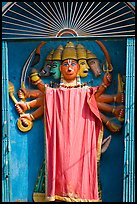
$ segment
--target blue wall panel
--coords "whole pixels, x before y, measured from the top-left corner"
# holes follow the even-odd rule
[[[11,165],[12,173],[11,171],[12,179],[12,201],[20,200],[25,201],[32,202],[32,195],[38,173],[41,165],[44,158],[44,132],[43,119],[39,119],[35,121],[32,130],[26,133],[23,133],[18,130],[16,123],[19,116],[15,110],[14,103],[10,99],[10,124],[11,146]],[[101,174],[102,192],[103,202],[117,202],[122,201],[123,186],[123,166],[124,138],[124,125],[119,133],[115,134],[110,133],[106,128],[105,131],[104,138],[111,134],[112,136],[112,140],[108,149],[101,157]],[[8,41],[9,63],[9,80],[14,84],[15,90],[15,95],[17,99],[17,92],[20,87],[20,80],[22,68],[26,60],[31,52],[41,41],[22,41]],[[113,75],[111,87],[105,93],[117,93],[117,73],[125,74],[126,62],[126,40],[118,38],[120,39],[99,39],[104,43],[107,48],[109,52],[111,57],[114,70],[113,71]],[[47,55],[52,49],[56,49],[60,44],[65,46],[69,39],[57,39],[55,40],[47,40],[47,44],[41,49],[41,59],[39,63],[35,66],[39,71],[42,66]],[[95,43],[94,39],[76,39],[72,41],[76,44],[80,43],[88,49],[97,55],[101,63],[105,62],[105,57],[99,46]],[[90,71],[88,78],[82,78],[82,81],[90,81],[93,77],[93,86],[100,84],[102,78],[96,79]],[[27,78],[26,86],[30,88],[35,88],[29,83]],[[43,79],[45,83],[53,79],[51,78],[47,79]],[[27,74],[31,71],[29,70]]]

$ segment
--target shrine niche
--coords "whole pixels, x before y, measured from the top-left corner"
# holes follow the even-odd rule
[[[101,65],[96,54],[89,50],[81,44],[75,44],[70,41],[64,46],[60,45],[54,50],[49,51],[49,55],[45,57],[45,61],[43,67],[38,70],[34,67],[40,62],[40,49],[48,44],[46,42],[42,42],[32,51],[23,68],[21,86],[18,92],[18,97],[22,100],[18,102],[14,95],[14,86],[9,80],[9,93],[15,104],[15,107],[20,116],[17,122],[17,125],[20,131],[24,132],[31,131],[34,121],[40,117],[44,117],[46,148],[45,159],[39,173],[38,179],[34,191],[33,196],[34,202],[43,201],[61,201],[72,202],[95,201],[97,202],[102,201],[101,187],[99,178],[100,164],[100,160],[101,154],[107,150],[111,140],[111,135],[104,137],[104,128],[106,128],[112,133],[116,133],[121,130],[124,119],[124,78],[118,73],[117,93],[106,94],[105,91],[111,86],[114,68],[111,61],[111,55],[101,41],[97,40],[95,41],[100,48],[100,52],[103,52],[104,56],[104,63]],[[92,145],[96,147],[93,154],[92,150],[94,165],[89,168],[93,170],[94,177],[87,178],[87,181],[94,180],[94,184],[87,187],[87,183],[81,182],[78,187],[75,182],[69,182],[75,180],[68,173],[62,173],[65,177],[69,176],[68,180],[62,181],[63,177],[60,175],[62,167],[56,166],[53,168],[55,160],[59,160],[61,164],[65,158],[68,164],[65,166],[63,171],[65,172],[69,167],[70,162],[67,155],[64,159],[61,155],[56,157],[53,146],[57,143],[62,143],[62,147],[55,146],[63,155],[70,151],[74,153],[70,156],[71,160],[75,151],[71,149],[72,147],[67,146],[66,150],[63,150],[66,142],[69,144],[75,139],[77,142],[79,137],[83,140],[87,136]],[[78,145],[81,150],[82,146],[85,145],[85,151],[81,154],[83,155],[77,154],[70,166],[72,166],[79,160],[81,156],[83,157],[82,162],[79,167],[72,168],[72,172],[79,168],[84,169],[88,168],[86,165],[82,166],[81,165],[86,159],[84,158],[90,158],[91,153],[92,152],[88,150],[94,147],[86,147],[87,143],[82,142]],[[86,78],[89,72],[92,72],[95,80],[101,76],[101,83],[97,85],[99,86],[89,85],[93,83],[93,79],[83,83],[81,82],[82,78]],[[30,68],[30,73],[28,77],[30,83],[38,89],[29,89],[25,86],[27,75],[27,69]],[[49,77],[53,78],[52,79],[49,84],[43,82],[43,79]],[[59,167],[57,178],[50,174],[51,171],[56,172]],[[86,185],[87,192],[83,193],[80,189]],[[60,190],[62,185],[64,185],[64,191]],[[35,108],[36,110],[29,113],[30,110]],[[88,156],[84,156],[85,154],[89,151]],[[69,136],[71,140],[65,138]],[[56,185],[59,181],[60,184]],[[80,133],[78,130],[80,127]],[[58,79],[59,83],[56,82]],[[95,133],[92,132],[94,129]]]
[[[134,62],[135,56],[135,8],[131,2],[6,2],[2,2],[2,117],[2,145],[3,149],[2,162],[2,185],[3,193],[2,198],[4,202],[85,202],[120,202],[131,201],[135,200],[134,160],[134,100],[135,66]]]

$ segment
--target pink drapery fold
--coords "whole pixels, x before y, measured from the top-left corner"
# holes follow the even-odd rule
[[[46,106],[45,111],[45,121],[46,125],[45,132],[46,142],[47,178],[47,187],[46,191],[47,193],[46,197],[47,201],[52,201],[56,199],[61,200],[73,202],[78,201],[99,201],[98,194],[97,164],[97,147],[99,132],[102,125],[99,113],[95,99],[94,94],[97,89],[97,87],[85,89],[79,88],[72,88],[68,89],[62,87],[57,89],[46,87],[45,96],[45,102]]]

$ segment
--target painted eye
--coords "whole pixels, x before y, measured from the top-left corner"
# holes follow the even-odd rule
[[[95,61],[90,61],[90,64],[95,64]]]
[[[68,66],[68,63],[64,63],[63,66]]]
[[[74,66],[77,64],[73,63],[70,65]]]
[[[86,63],[84,62],[79,63],[82,65],[83,65]]]

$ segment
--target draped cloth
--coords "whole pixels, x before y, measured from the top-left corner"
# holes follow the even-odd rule
[[[67,88],[61,87],[56,89],[50,87],[46,87],[45,94],[45,142],[46,148],[45,152],[46,164],[46,192],[45,190],[46,201],[53,201],[56,199],[61,201],[72,202],[95,202],[99,201],[98,192],[97,163],[97,153],[99,133],[101,129],[102,124],[97,106],[94,95],[98,87],[82,88]]]

